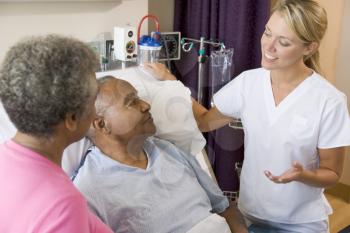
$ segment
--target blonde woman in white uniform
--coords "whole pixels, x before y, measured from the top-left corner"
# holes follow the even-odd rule
[[[337,184],[342,172],[345,147],[350,145],[350,122],[345,95],[320,76],[318,47],[327,27],[326,12],[313,0],[283,0],[278,2],[261,38],[262,57],[261,68],[244,72],[221,89],[213,98],[215,106],[208,111],[194,101],[193,109],[201,131],[210,131],[224,126],[235,118],[242,118],[245,135],[245,158],[241,175],[239,207],[251,226],[251,232],[285,232],[316,233],[329,232],[328,223],[328,216],[332,211],[323,194],[324,188]],[[151,64],[147,67],[161,79],[174,79],[162,65]]]

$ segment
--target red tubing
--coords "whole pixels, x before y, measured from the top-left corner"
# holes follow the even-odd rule
[[[138,26],[137,37],[137,42],[139,42],[140,38],[140,32],[143,21],[147,18],[151,18],[154,19],[156,25],[157,31],[158,32],[160,32],[159,20],[155,15],[149,14],[147,15],[145,15],[141,20]]]

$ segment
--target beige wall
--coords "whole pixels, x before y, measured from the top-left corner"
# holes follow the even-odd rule
[[[338,89],[339,89],[347,95],[348,99],[348,107],[350,110],[350,42],[349,44],[350,38],[350,29],[349,25],[350,21],[350,0],[344,0],[343,13],[340,36],[339,44],[336,59],[336,67],[335,72],[336,76],[335,83]],[[341,181],[343,183],[350,185],[350,149],[348,149],[347,154],[345,159],[343,175]]]
[[[116,0],[112,2],[97,1],[93,2],[52,2],[36,3],[32,2],[24,3],[0,3],[0,62],[1,62],[7,50],[10,46],[21,38],[30,35],[53,33],[58,33],[67,35],[71,35],[85,41],[91,41],[95,40],[98,34],[105,32],[112,32],[113,26],[125,26],[129,24],[136,27],[143,15],[148,14],[148,0]],[[147,24],[143,26],[143,31],[148,32]]]
[[[321,55],[320,61],[322,70],[327,80],[328,80],[334,84],[336,79],[336,73],[335,75],[336,65],[336,60],[337,52],[339,44],[340,37],[339,37],[341,29],[344,4],[344,0],[316,0],[325,8],[327,12],[328,22],[328,28],[320,46],[320,57]],[[271,7],[273,7],[277,0],[271,0]]]
[[[350,0],[318,0],[326,9],[328,16],[329,25],[324,39],[321,44],[320,50],[321,56],[321,65],[328,80],[335,84],[337,88],[346,94],[348,98],[348,107],[350,110],[350,68],[349,64],[350,58],[350,29],[349,25],[350,19]],[[350,149],[348,148],[345,159],[344,164],[343,174],[340,182],[345,184],[350,185]]]
[[[173,27],[174,9],[174,0],[149,0],[149,8],[148,10],[150,14],[154,14],[155,15],[159,18],[160,26],[161,31],[165,32],[169,32],[173,31]],[[149,29],[150,31],[154,31],[155,27],[154,26],[154,22],[150,21],[152,22],[149,22]]]
[[[336,67],[335,71],[336,75],[335,86],[343,92],[348,96],[348,106],[350,109],[350,65],[349,67],[350,61],[350,29],[349,25],[350,21],[350,0],[344,0],[343,16],[341,24],[341,28],[339,42],[336,59]]]
[[[322,6],[326,9],[327,13],[328,23],[328,27],[325,35],[321,43],[320,48],[320,59],[321,67],[327,80],[328,80],[334,84],[336,79],[336,71],[337,53],[339,45],[342,22],[343,11],[344,5],[344,0],[318,0]]]

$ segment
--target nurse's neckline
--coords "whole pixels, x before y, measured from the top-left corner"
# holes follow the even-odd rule
[[[271,85],[278,87],[281,85],[287,85],[294,86],[294,88],[304,81],[305,80],[310,77],[314,74],[314,71],[311,69],[309,68],[305,70],[300,74],[299,74],[297,78],[293,77],[288,79],[284,78],[277,78],[274,76],[272,70],[270,73],[270,79]]]
[[[277,82],[273,79],[272,74],[272,72],[270,72],[270,80],[271,90],[275,107],[279,106],[282,101],[286,98],[293,92],[304,82],[310,77],[313,75],[314,71],[311,69],[307,69],[307,70],[297,78],[294,78],[292,81],[288,82],[284,81]]]

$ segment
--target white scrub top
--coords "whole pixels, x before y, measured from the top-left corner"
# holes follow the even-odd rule
[[[350,121],[346,101],[346,96],[330,84],[322,77],[315,72],[301,83],[275,107],[270,78],[270,71],[261,68],[244,72],[225,86],[213,97],[215,106],[222,114],[236,118],[241,118],[243,124],[245,136],[245,157],[241,175],[239,207],[243,214],[270,221],[290,224],[314,222],[326,219],[332,210],[323,194],[323,189],[306,185],[300,182],[292,182],[285,184],[277,184],[271,181],[264,175],[264,171],[268,170],[277,175],[281,174],[292,166],[293,161],[298,161],[307,169],[313,169],[318,167],[319,159],[316,148],[332,148],[350,145]]]

